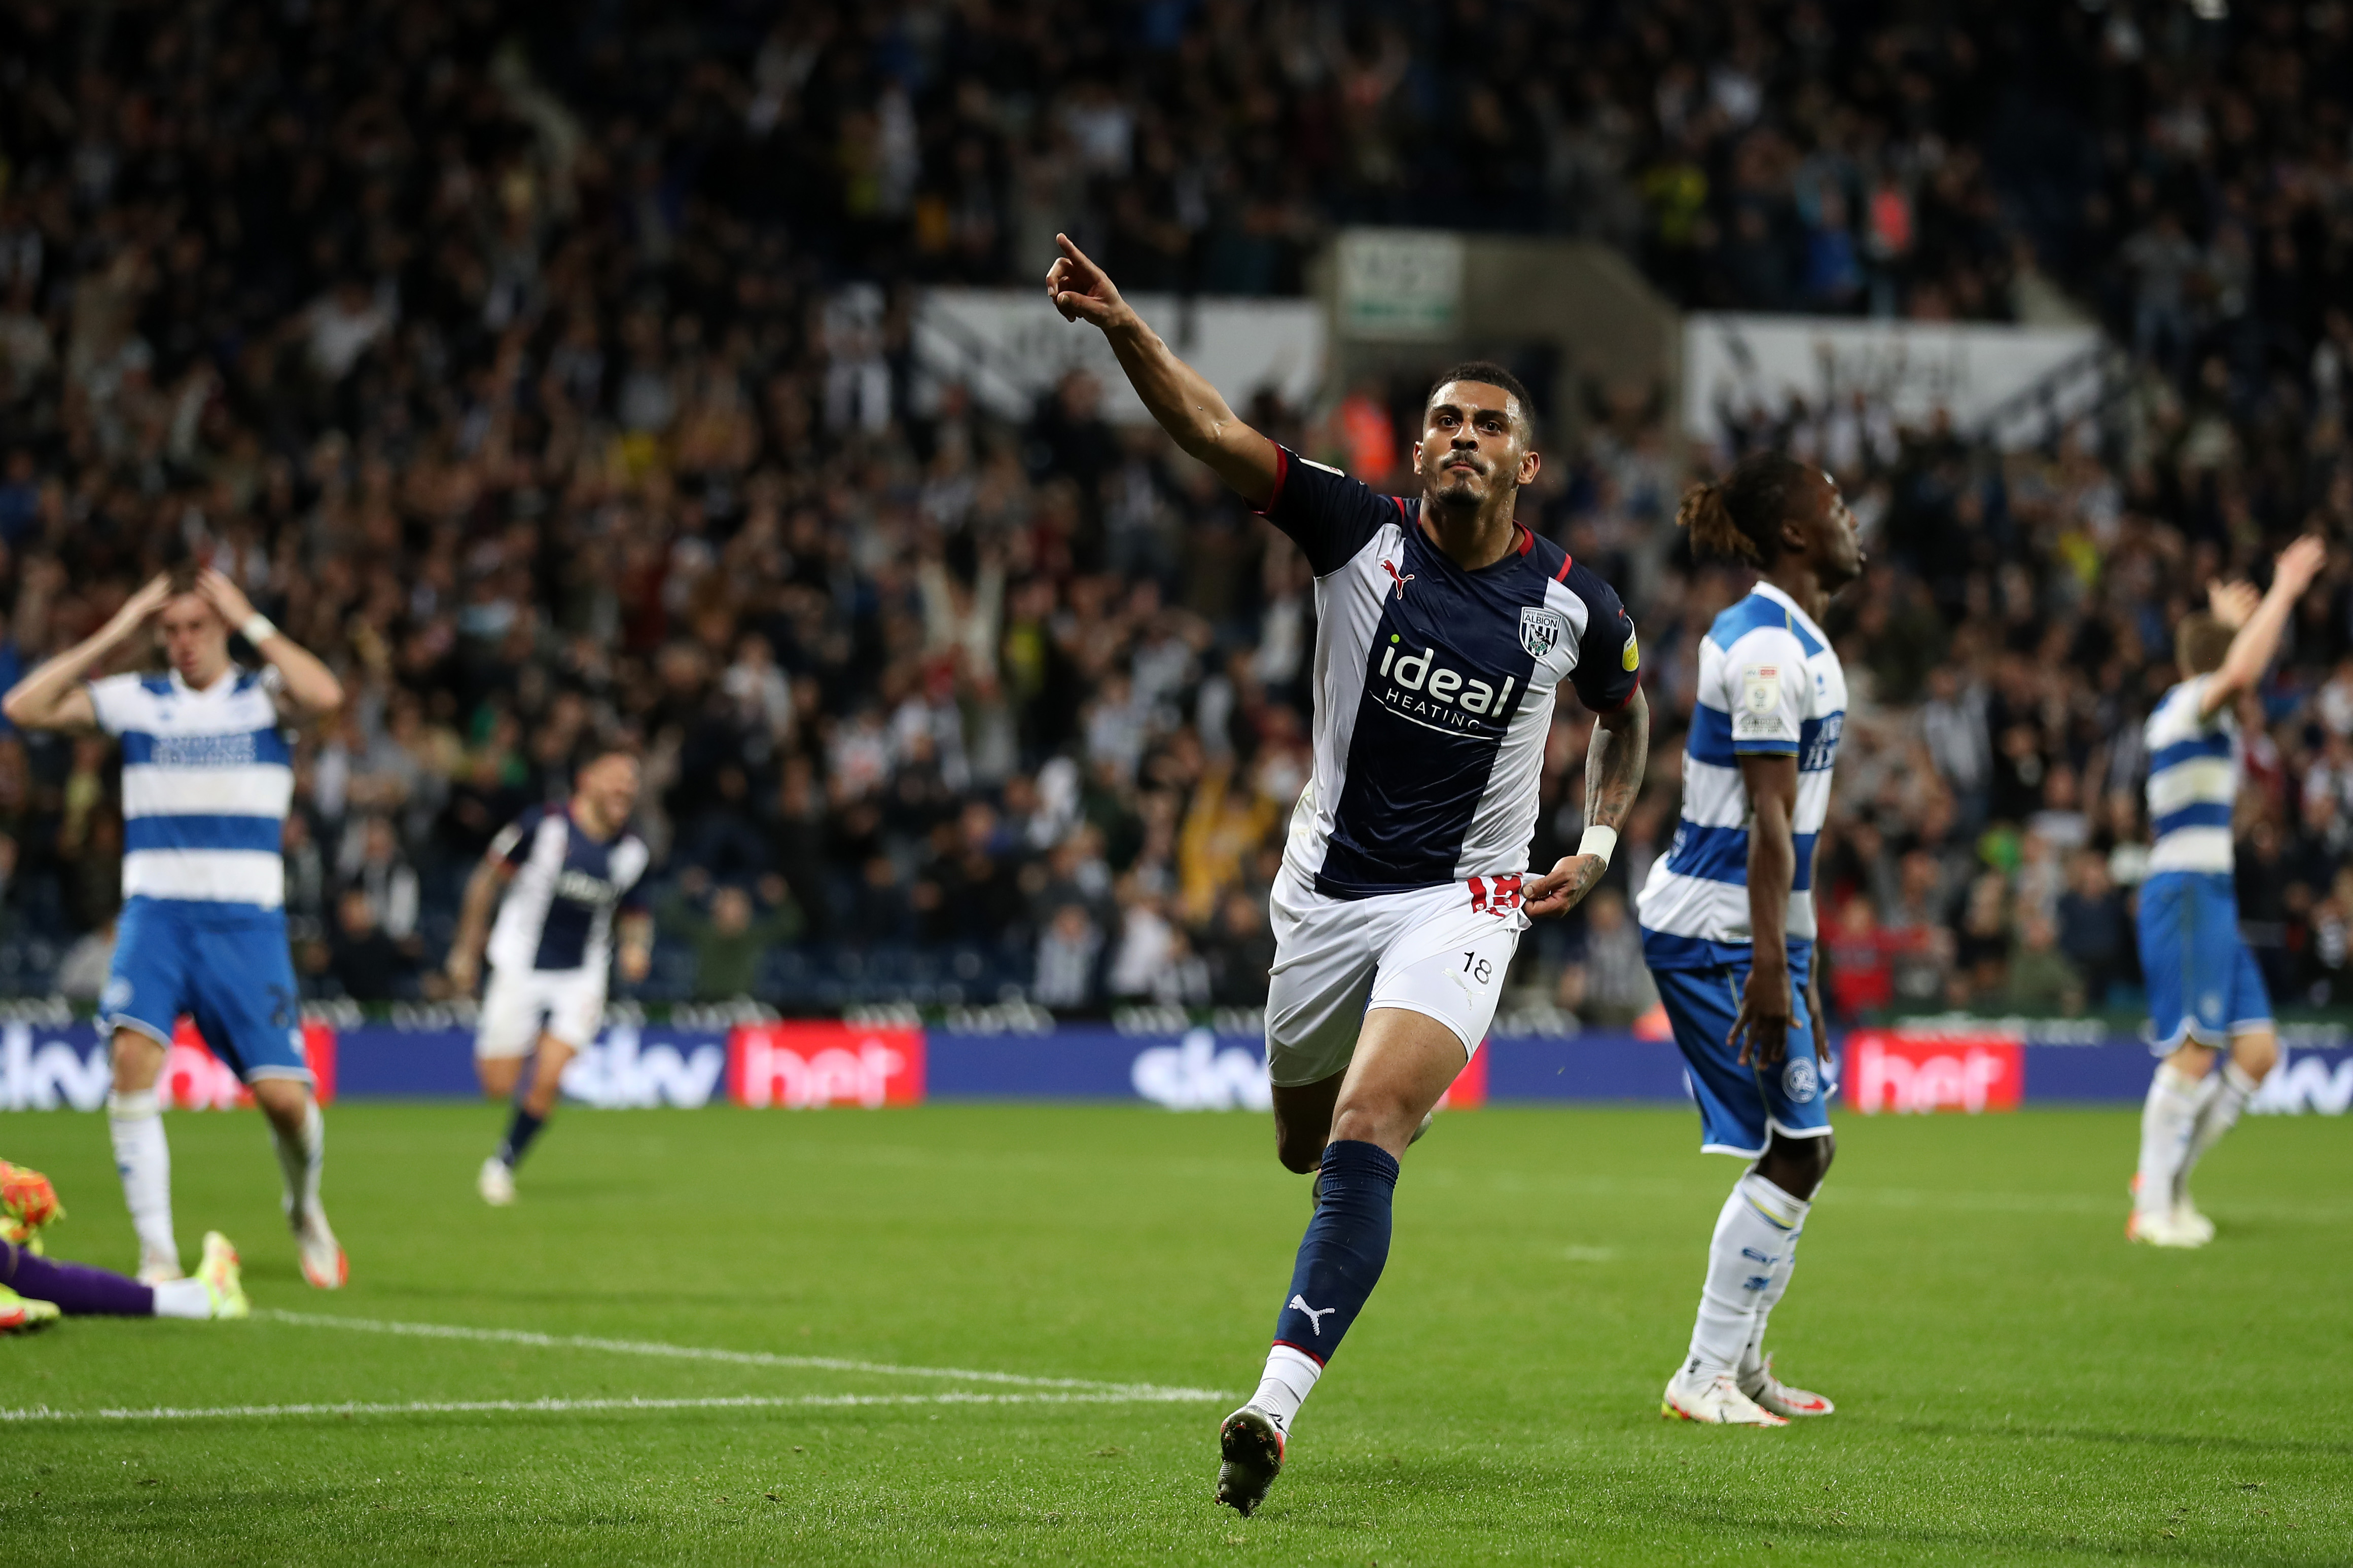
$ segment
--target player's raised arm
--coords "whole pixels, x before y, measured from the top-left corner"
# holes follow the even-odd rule
[[[1278,450],[1272,440],[1241,422],[1214,386],[1178,358],[1125,302],[1109,277],[1066,236],[1056,236],[1062,255],[1050,266],[1045,284],[1051,301],[1066,320],[1088,321],[1103,331],[1134,390],[1155,419],[1182,449],[1208,467],[1253,507],[1264,508],[1275,496],[1280,470]]]
[[[206,568],[197,576],[196,590],[231,629],[239,632],[281,675],[285,704],[305,716],[321,717],[338,710],[343,698],[340,682],[322,661],[280,631],[267,616],[260,614],[233,581],[216,569]]]
[[[2308,535],[2295,541],[2276,558],[2272,586],[2258,601],[2247,584],[2210,585],[2210,607],[2216,617],[2235,633],[2221,666],[2210,677],[2199,700],[2200,718],[2209,718],[2258,681],[2273,659],[2293,607],[2326,563],[2327,549],[2319,536]]]
[[[72,647],[43,662],[0,699],[0,712],[18,727],[34,730],[87,730],[98,725],[97,711],[83,680],[111,654],[136,635],[173,595],[168,575],[159,574],[131,596],[103,627]]]

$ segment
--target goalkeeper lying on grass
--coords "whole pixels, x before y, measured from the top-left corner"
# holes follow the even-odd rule
[[[249,1310],[240,1281],[237,1254],[226,1237],[215,1231],[205,1236],[202,1265],[195,1277],[152,1286],[90,1266],[51,1261],[43,1256],[38,1230],[63,1215],[51,1183],[42,1173],[0,1161],[0,1332],[29,1330],[65,1315],[151,1316],[203,1319],[245,1317]]]

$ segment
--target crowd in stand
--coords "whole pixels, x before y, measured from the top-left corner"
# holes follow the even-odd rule
[[[2170,677],[2170,628],[2211,575],[2254,572],[2303,529],[2339,545],[2246,723],[2242,911],[2281,1002],[2346,1002],[2353,857],[2353,466],[2344,436],[2353,290],[2353,7],[1986,5],[1902,12],[1817,0],[1751,5],[1076,4],[573,9],[465,0],[0,10],[0,683],[89,631],[173,552],[200,551],[345,677],[347,710],[301,746],[288,897],[303,971],[321,995],[431,996],[464,873],[506,820],[562,790],[584,744],[619,738],[644,753],[664,950],[649,994],[1203,1005],[1260,1002],[1271,948],[1263,899],[1305,768],[1313,584],[1298,552],[1151,435],[1107,425],[1083,375],[1011,424],[917,376],[907,349],[911,289],[934,281],[1033,286],[1064,228],[1132,289],[1290,292],[1335,225],[1389,221],[1584,235],[1623,247],[1681,304],[2032,321],[2093,312],[2133,356],[2102,416],[2034,450],[1995,454],[1941,424],[1900,430],[1874,408],[1766,410],[1731,443],[1779,442],[1833,467],[1869,524],[1873,569],[1833,616],[1854,697],[1820,872],[1830,989],[1840,1015],[1954,1005],[2040,1014],[2131,1004],[2142,717]],[[1645,389],[1597,388],[1522,514],[1622,587],[1639,619],[1658,732],[1650,784],[1603,892],[1523,949],[1522,996],[1609,1019],[1648,1008],[1628,900],[1675,822],[1675,757],[1701,630],[1742,583],[1682,552],[1670,522],[1683,484],[1732,450],[1678,453]],[[123,832],[106,742],[0,735],[0,985],[99,989]],[[1535,858],[1576,842],[1586,715],[1558,714]],[[1258,398],[1249,415],[1313,457],[1363,452],[1380,399],[1342,421]]]

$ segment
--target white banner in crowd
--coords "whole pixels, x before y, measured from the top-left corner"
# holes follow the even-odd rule
[[[1089,369],[1103,386],[1103,415],[1115,424],[1150,424],[1101,331],[1082,322],[1065,322],[1041,289],[935,288],[918,293],[912,323],[913,349],[921,374],[934,385],[960,381],[981,405],[1007,419],[1028,419],[1038,400],[1074,367]],[[1324,363],[1324,322],[1314,301],[1141,294],[1127,296],[1132,306],[1173,348],[1240,409],[1260,388],[1271,386],[1293,408],[1308,407],[1319,393]]]
[[[1684,426],[1689,437],[1712,443],[1728,439],[1725,415],[1745,420],[1759,410],[1778,417],[1797,396],[1816,413],[1861,393],[1902,426],[1926,426],[1938,408],[1948,411],[1958,433],[1974,436],[2013,398],[2053,375],[2054,408],[2063,421],[2089,411],[2101,390],[2096,356],[2102,335],[2093,327],[2036,327],[1713,312],[1699,312],[1684,320],[1683,363]],[[2026,447],[2045,438],[2049,422],[2037,398],[1990,432],[2004,447]]]

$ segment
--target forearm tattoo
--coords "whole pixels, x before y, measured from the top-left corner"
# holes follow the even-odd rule
[[[1646,702],[1639,693],[1620,713],[1597,722],[1589,745],[1586,773],[1586,821],[1588,826],[1621,828],[1640,793],[1649,750],[1649,719]]]

